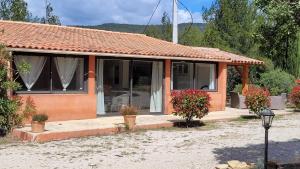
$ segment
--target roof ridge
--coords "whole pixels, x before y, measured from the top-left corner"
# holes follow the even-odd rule
[[[118,34],[133,35],[140,36],[144,36],[149,37],[144,34],[134,33],[123,32],[113,31],[97,29],[87,28],[78,27],[74,26],[60,25],[43,24],[42,23],[30,22],[18,21],[4,20],[0,20],[0,24],[2,22],[12,23],[23,24],[33,25],[42,26],[55,27],[62,28],[73,29],[86,30],[98,32],[104,32]]]

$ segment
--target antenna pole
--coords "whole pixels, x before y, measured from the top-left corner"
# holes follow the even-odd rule
[[[49,23],[48,22],[48,0],[45,0],[45,24]]]
[[[172,40],[174,44],[177,44],[178,42],[178,28],[177,13],[177,0],[173,0],[173,33]]]

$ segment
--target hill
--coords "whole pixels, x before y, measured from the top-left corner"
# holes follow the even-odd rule
[[[86,26],[80,25],[75,26],[78,27],[95,29],[105,30],[122,32],[137,33],[143,33],[144,30],[146,25],[125,24],[112,23],[105,23],[107,24],[95,25]],[[184,29],[190,25],[190,23],[183,23],[178,25],[179,33],[183,31]],[[193,26],[197,26],[202,32],[204,29],[206,24],[204,23],[194,23]],[[161,25],[150,25],[152,26],[161,27]]]

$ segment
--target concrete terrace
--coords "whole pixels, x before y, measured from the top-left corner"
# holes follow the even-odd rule
[[[57,140],[61,140],[73,138],[92,136],[96,136],[114,134],[125,131],[125,129],[122,116],[114,116],[110,117],[100,117],[95,119],[77,120],[65,121],[51,122],[47,122],[45,127],[47,131],[40,133],[31,133],[31,127],[27,126],[23,128],[14,129],[13,135],[22,140],[36,142],[44,142]],[[137,118],[136,130],[145,129],[153,129],[173,127],[175,122],[181,120],[180,118],[172,115],[138,115]],[[200,121],[206,122],[215,121],[232,120],[238,118],[243,115],[249,115],[249,111],[246,109],[240,109],[226,108],[226,111],[211,112]],[[275,110],[275,115],[284,115],[294,113],[290,110]]]

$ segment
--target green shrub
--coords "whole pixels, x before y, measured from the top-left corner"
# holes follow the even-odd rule
[[[206,115],[208,114],[210,98],[207,92],[199,90],[189,89],[185,90],[175,91],[172,91],[171,96],[172,97],[171,102],[175,111],[173,114],[180,116],[186,120],[187,127],[191,124],[192,118],[195,117],[200,119]]]
[[[242,84],[239,84],[235,85],[235,86],[233,90],[233,92],[235,92],[241,94],[242,92],[243,87]]]
[[[43,122],[47,121],[48,120],[48,116],[45,114],[36,114],[32,116],[32,121]]]
[[[264,64],[258,65],[254,65],[250,67],[249,77],[252,84],[258,84],[259,82],[260,77],[261,79],[261,74],[275,70],[274,69],[274,65],[272,60],[268,58],[264,57],[258,57],[254,58],[264,62]]]
[[[269,107],[270,105],[270,97],[269,99],[270,94],[269,94],[268,90],[260,88],[260,87],[255,86],[251,85],[252,86],[249,86],[248,90],[246,93],[245,103],[247,107],[248,108],[249,108],[251,112],[255,113],[256,115],[260,116],[260,110],[265,107]]]
[[[274,96],[279,95],[282,93],[289,93],[295,84],[295,77],[281,70],[277,69],[272,71],[271,71],[261,74],[261,77],[259,81],[259,84],[263,87],[267,88],[270,92],[270,94]]]

